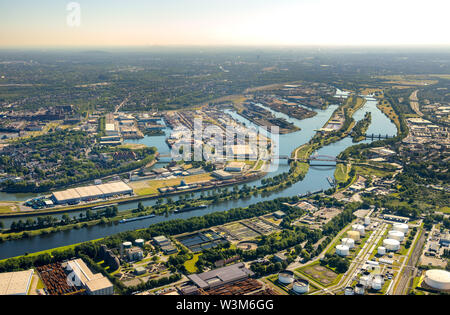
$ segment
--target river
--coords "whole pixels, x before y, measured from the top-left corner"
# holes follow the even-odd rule
[[[153,224],[168,220],[180,218],[184,219],[196,216],[200,216],[219,211],[224,211],[236,207],[244,207],[262,201],[291,196],[321,189],[326,189],[330,187],[326,177],[333,177],[335,168],[334,163],[327,167],[319,167],[311,166],[304,180],[296,183],[282,191],[274,192],[267,196],[254,196],[250,198],[224,202],[202,209],[165,216],[159,216],[139,221],[130,222],[125,224],[96,226],[66,231],[24,239],[12,241],[6,241],[0,244],[0,260],[11,257],[58,247],[100,238],[121,232],[145,228]],[[296,132],[279,136],[279,155],[289,155],[296,148],[309,141],[316,131],[324,125],[338,106],[333,104],[324,110],[315,110],[318,114],[308,119],[298,120],[281,113],[272,111],[277,117],[283,117],[302,129]],[[377,101],[367,96],[367,103],[353,115],[356,121],[363,118],[366,112],[370,111],[372,115],[372,122],[367,132],[369,134],[379,134],[392,136],[396,134],[397,130],[394,124],[376,107]],[[322,148],[316,152],[321,155],[336,156],[348,147],[353,145],[352,138],[348,137]],[[165,140],[165,136],[155,136],[126,142],[141,143],[157,147],[160,154],[166,154],[170,152]],[[286,161],[280,161],[277,170],[266,175],[266,177],[271,177],[289,170],[289,166]],[[239,121],[244,123],[248,126],[255,126],[251,122],[234,112],[226,111]],[[119,210],[121,211],[137,207],[137,202],[119,205]],[[147,206],[155,204],[156,200],[147,200],[142,203]],[[256,180],[246,185],[260,185],[261,180]],[[12,219],[3,219],[4,225],[8,227]],[[69,216],[76,216],[80,212],[71,212]],[[371,143],[370,139],[359,143]],[[194,196],[199,197],[201,192],[196,192]],[[166,129],[166,134],[170,133],[170,129]]]

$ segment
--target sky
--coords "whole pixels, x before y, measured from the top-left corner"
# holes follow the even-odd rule
[[[56,0],[0,0],[0,47],[93,46],[168,46],[172,45],[201,46],[220,46],[225,45],[248,46],[351,45],[450,45],[449,23],[450,1],[446,0],[157,0],[80,0],[76,1]],[[80,5],[79,26],[73,24],[76,19],[67,19],[74,16],[75,10],[66,10],[70,1]]]

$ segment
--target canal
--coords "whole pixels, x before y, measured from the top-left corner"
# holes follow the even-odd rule
[[[326,177],[334,177],[335,164],[330,164],[330,166],[318,167],[311,166],[304,180],[296,183],[286,189],[263,196],[254,196],[250,198],[223,202],[193,211],[149,218],[144,220],[115,225],[101,225],[65,231],[18,240],[0,243],[0,260],[11,257],[77,243],[96,239],[122,232],[138,229],[146,228],[150,225],[173,219],[183,219],[238,207],[244,207],[261,201],[270,200],[280,197],[292,196],[322,189],[326,189],[330,187]],[[302,129],[293,133],[279,136],[279,155],[290,155],[294,149],[307,142],[313,137],[317,129],[321,128],[328,120],[338,105],[332,105],[324,110],[315,110],[318,114],[308,119],[298,120],[281,113],[272,111],[275,116],[284,118]],[[356,121],[362,119],[367,111],[372,112],[372,122],[367,132],[369,134],[379,134],[393,136],[397,133],[396,127],[376,106],[377,102],[374,98],[366,97],[367,103],[353,115]],[[336,156],[350,146],[354,145],[352,138],[348,137],[322,148],[316,152],[321,155]],[[128,141],[126,142],[140,143],[157,147],[160,154],[168,154],[170,150],[165,141],[166,136],[171,132],[167,127],[165,136],[148,137],[138,140]],[[289,166],[286,161],[274,161],[279,164],[276,170],[267,174],[266,177],[271,177],[289,170]],[[245,118],[232,111],[227,111],[232,117],[248,126],[256,126]],[[121,211],[137,207],[137,202],[119,205],[119,210]],[[147,206],[154,205],[157,200],[147,200],[142,203]],[[261,185],[261,180],[257,180],[246,185],[257,186]],[[13,219],[3,219],[4,225],[9,226]],[[71,212],[69,216],[76,216],[80,212]],[[371,143],[370,139],[359,143]],[[201,193],[197,192],[194,197],[199,197]]]

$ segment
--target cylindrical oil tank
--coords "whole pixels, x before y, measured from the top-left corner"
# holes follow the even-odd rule
[[[371,224],[371,220],[369,216],[366,216],[364,219],[364,224],[367,226]]]
[[[131,248],[132,244],[131,242],[127,241],[122,243],[123,248]]]
[[[340,256],[342,256],[344,257],[349,255],[349,247],[345,245],[337,245],[336,248],[336,254]]]
[[[372,277],[369,273],[369,275],[365,275],[361,276],[359,283],[365,287],[371,287],[372,281]]]
[[[383,246],[389,251],[396,251],[400,249],[400,242],[398,240],[392,239],[385,239],[383,242]]]
[[[286,285],[290,284],[294,282],[294,274],[292,271],[286,270],[284,271],[279,273],[278,277],[278,281],[282,284]]]
[[[305,280],[296,280],[294,283],[293,287],[293,291],[298,294],[303,294],[308,293],[309,289],[309,282]]]
[[[365,291],[365,289],[364,285],[358,284],[356,284],[354,292],[356,293],[354,294],[363,295],[364,295]]]
[[[385,255],[386,253],[386,248],[382,246],[379,246],[378,249],[378,255]]]
[[[445,270],[434,269],[433,269],[426,271],[424,280],[427,285],[435,289],[440,290],[450,290],[450,272],[449,272]]]
[[[381,290],[384,283],[383,278],[380,276],[378,275],[374,277],[372,281],[372,289],[377,290]]]
[[[409,226],[407,224],[403,223],[395,223],[393,226],[393,230],[402,232],[402,233],[406,234],[408,232]]]
[[[358,241],[360,238],[360,233],[356,231],[348,231],[347,233],[347,237],[350,238],[355,239],[353,240]]]
[[[142,239],[136,239],[135,241],[135,245],[141,247],[145,246],[144,245],[144,240]]]
[[[388,238],[398,240],[400,242],[402,242],[403,241],[405,236],[404,233],[396,230],[392,230],[388,232]]]
[[[344,291],[344,295],[354,295],[354,293],[355,293],[353,288],[351,287],[346,287]]]
[[[352,230],[357,231],[359,232],[361,236],[364,236],[365,234],[365,229],[363,225],[359,224],[355,224],[353,225],[352,226]]]
[[[343,243],[341,244],[349,247],[349,249],[351,249],[355,247],[355,240],[351,238],[344,238],[340,241]]]

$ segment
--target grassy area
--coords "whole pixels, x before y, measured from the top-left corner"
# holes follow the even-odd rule
[[[14,210],[18,210],[17,209],[15,204],[7,205],[4,204],[0,205],[0,214],[10,213],[16,211]]]
[[[447,214],[450,213],[450,207],[448,206],[443,206],[445,207],[441,207],[439,210],[440,212],[447,213]]]
[[[351,165],[349,164],[337,164],[336,167],[335,171],[334,176],[337,182],[346,182],[348,179],[348,175],[350,171],[351,167]]]
[[[317,282],[325,287],[330,286],[336,283],[340,278],[339,274],[336,273],[331,269],[325,266],[321,266],[318,261],[312,264],[296,269],[295,271],[300,273],[310,279]]]
[[[384,177],[392,174],[392,172],[386,171],[371,167],[367,166],[355,165],[353,166],[355,169],[357,174],[364,176],[371,176],[373,175],[379,177]]]
[[[188,272],[192,273],[196,273],[197,271],[197,269],[195,265],[198,260],[201,253],[199,254],[194,254],[193,258],[189,260],[187,260],[184,264],[185,267]]]
[[[172,186],[176,186],[180,184],[181,180],[185,181],[188,184],[199,182],[212,180],[213,178],[210,173],[188,176],[181,178],[154,180],[145,181],[131,182],[129,184],[133,189],[138,196],[149,195],[155,195],[159,194],[158,188],[160,188]]]
[[[398,116],[393,109],[391,105],[387,100],[383,99],[377,106],[396,126],[398,131],[399,129],[400,131],[400,121]]]

